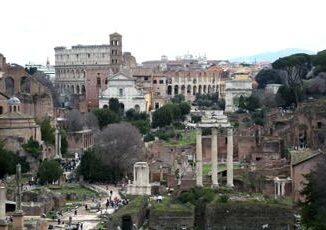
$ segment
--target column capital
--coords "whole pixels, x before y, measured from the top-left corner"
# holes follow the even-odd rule
[[[201,135],[202,133],[202,131],[201,127],[197,126],[199,125],[197,123],[196,129],[196,133],[197,135]]]
[[[212,129],[212,135],[217,136],[218,134],[218,128],[214,127]]]
[[[233,136],[233,128],[231,127],[229,128],[227,128],[227,136]]]

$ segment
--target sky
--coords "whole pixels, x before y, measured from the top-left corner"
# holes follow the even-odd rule
[[[326,49],[326,36],[324,11],[326,6],[326,2],[322,0],[196,0],[6,0],[0,2],[0,16],[1,20],[0,33],[0,53],[7,57],[7,62],[24,65],[30,62],[34,63],[45,64],[47,56],[54,65],[54,47],[61,46],[104,44],[109,44],[109,34],[117,32],[123,36],[123,51],[129,51],[136,57],[138,64],[143,61],[160,59],[161,55],[167,55],[169,59],[189,53],[197,56],[206,54],[208,59],[223,59],[256,54],[262,52],[280,50],[286,48],[301,48],[315,52]]]

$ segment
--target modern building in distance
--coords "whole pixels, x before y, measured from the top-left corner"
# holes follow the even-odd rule
[[[25,68],[36,68],[37,70],[38,71],[43,72],[48,79],[53,83],[54,83],[55,79],[55,70],[54,66],[51,66],[48,58],[45,66],[41,64],[34,64],[30,62],[30,63],[25,65]]]
[[[110,43],[101,45],[79,45],[73,46],[69,49],[61,46],[54,48],[55,52],[55,83],[60,93],[64,97],[77,96],[79,100],[86,104],[86,109],[94,108],[99,106],[99,92],[107,88],[108,78],[119,71],[126,61],[128,65],[135,66],[136,64],[135,58],[129,53],[122,54],[122,36],[117,33],[110,34]]]

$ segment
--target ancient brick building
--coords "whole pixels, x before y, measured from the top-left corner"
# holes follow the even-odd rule
[[[98,45],[80,45],[72,46],[69,50],[65,47],[55,47],[55,69],[56,75],[55,84],[63,98],[64,101],[71,100],[71,95],[84,95],[84,97],[78,97],[78,101],[85,101],[87,108],[98,107],[98,99],[100,90],[103,90],[107,88],[107,79],[113,74],[118,72],[123,65],[134,66],[136,65],[136,60],[129,52],[122,54],[122,36],[117,33],[110,34],[110,44]]]
[[[12,64],[7,64],[4,56],[0,53],[0,114],[7,113],[7,101],[10,96],[16,96],[21,102],[21,112],[36,118],[41,119],[47,116],[54,116],[54,102],[53,95],[50,89],[45,80],[29,75],[23,67],[18,65]]]

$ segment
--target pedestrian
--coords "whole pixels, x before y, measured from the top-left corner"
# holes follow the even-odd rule
[[[77,210],[76,208],[74,212],[75,216],[77,216]]]
[[[58,225],[62,224],[61,223],[61,219],[59,217],[58,219]]]
[[[85,210],[89,209],[88,208],[88,205],[86,203],[85,205]]]
[[[80,229],[83,230],[83,223],[80,224]]]

